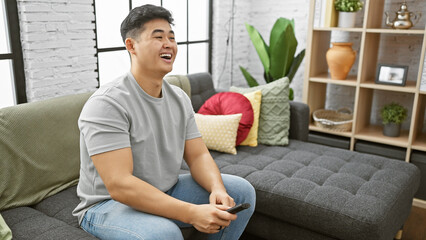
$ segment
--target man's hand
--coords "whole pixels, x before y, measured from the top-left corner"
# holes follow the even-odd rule
[[[233,198],[228,195],[226,191],[212,191],[212,193],[210,195],[209,200],[210,204],[215,205],[222,205],[228,207],[228,208],[231,207],[235,206],[235,203]]]
[[[203,204],[205,205],[193,205],[193,206],[190,212],[190,218],[189,223],[195,227],[198,231],[211,234],[218,232],[225,227],[229,226],[230,223],[238,217],[235,214],[231,214],[225,211],[230,207],[222,205]]]

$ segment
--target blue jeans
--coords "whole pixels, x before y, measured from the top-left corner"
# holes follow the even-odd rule
[[[90,208],[86,213],[81,223],[81,227],[86,231],[101,239],[140,239],[149,240],[153,239],[158,240],[178,240],[183,238],[180,228],[191,227],[191,225],[178,221],[138,211],[128,206],[113,200],[105,200]],[[222,174],[222,178],[226,189],[228,193],[234,200],[236,204],[249,202],[252,206],[248,209],[237,213],[238,217],[226,228],[217,233],[208,235],[208,239],[235,240],[239,239],[253,213],[255,206],[255,191],[251,184],[244,179],[237,176]],[[184,201],[196,204],[209,204],[209,193],[194,181],[190,174],[179,175],[179,181],[166,193],[171,196]]]

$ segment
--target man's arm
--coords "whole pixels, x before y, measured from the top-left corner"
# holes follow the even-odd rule
[[[210,192],[210,203],[223,205],[227,207],[231,207],[235,206],[234,199],[230,197],[227,193],[222,180],[220,172],[215,162],[211,156],[205,144],[201,138],[194,138],[196,139],[187,140],[185,145],[184,158],[188,165],[190,169],[191,174],[195,181],[201,185],[205,189]]]
[[[176,199],[164,193],[148,183],[132,175],[133,169],[133,162],[132,153],[130,147],[116,150],[95,155],[91,157],[95,166],[107,189],[112,198],[137,210],[156,215],[177,220],[194,225],[198,230],[208,233],[217,233],[220,226],[228,226],[231,220],[235,220],[235,216],[224,211],[220,211],[218,208],[208,204],[204,205],[196,205]],[[222,210],[226,210],[225,206]]]

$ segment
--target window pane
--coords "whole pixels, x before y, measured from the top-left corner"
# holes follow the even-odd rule
[[[189,47],[189,73],[206,72],[208,72],[208,43],[198,43],[196,44],[190,44]]]
[[[208,40],[208,34],[209,28],[208,24],[209,20],[209,0],[188,0],[189,6],[188,4],[189,12],[189,24],[188,28],[189,34],[189,41]]]
[[[10,60],[1,60],[0,63],[0,73],[2,73],[2,77],[0,79],[0,108],[11,106],[15,105],[15,101],[13,82],[12,65],[12,61]]]
[[[187,0],[163,0],[163,6],[167,9],[172,12],[172,15],[174,19],[174,23],[176,23],[172,27],[175,33],[175,37],[177,42],[182,42],[187,41],[187,10],[186,8]]]
[[[120,29],[121,23],[127,15],[129,11],[129,1],[106,1],[98,0],[95,5],[96,7],[96,20],[97,34],[98,48],[103,48],[118,47],[125,46],[121,38]]]
[[[130,57],[126,49],[121,51],[103,52],[99,53],[99,79],[101,86],[107,83],[124,74],[130,70]]]
[[[161,0],[132,0],[132,8],[134,8],[142,5],[149,4],[160,6],[161,6]]]
[[[172,72],[168,74],[170,74],[174,75],[175,74],[183,74],[183,75],[187,74],[187,45],[178,45],[178,53],[174,63]]]
[[[5,53],[10,53],[9,42],[8,30],[7,23],[5,7],[5,0],[0,0],[0,54]]]

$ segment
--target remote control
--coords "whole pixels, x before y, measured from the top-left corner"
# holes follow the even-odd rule
[[[232,214],[235,214],[241,211],[249,208],[250,206],[250,204],[248,203],[242,203],[244,204],[239,204],[231,208],[230,208],[227,210],[226,211]]]

